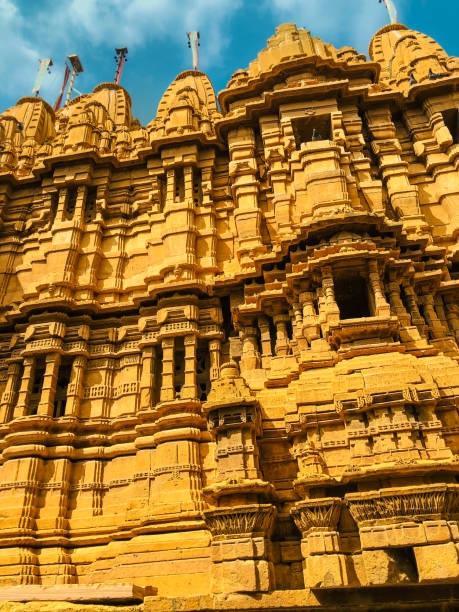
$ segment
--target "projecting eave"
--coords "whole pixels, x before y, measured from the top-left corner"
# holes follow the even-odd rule
[[[245,85],[229,87],[219,92],[218,96],[218,100],[223,113],[227,114],[230,104],[255,95],[260,95],[265,91],[279,82],[279,77],[284,78],[300,74],[302,70],[311,65],[318,68],[327,68],[331,70],[341,70],[343,78],[347,80],[359,77],[364,78],[368,78],[370,82],[375,83],[378,81],[381,67],[377,62],[370,62],[351,64],[344,61],[340,62],[324,59],[318,56],[311,56],[300,60],[296,59],[280,63],[273,67],[269,72],[265,72],[259,76],[253,77],[248,77]],[[285,92],[290,87],[286,86],[286,88],[280,91]],[[320,84],[330,85],[333,81]]]
[[[446,76],[438,80],[415,84],[414,84],[404,96],[406,98],[411,102],[417,100],[423,101],[426,98],[458,91],[459,89],[459,75],[458,74],[451,76]]]
[[[233,111],[228,112],[222,119],[216,121],[215,126],[217,137],[222,137],[233,124],[240,124],[245,121],[250,123],[267,112],[277,111],[281,105],[285,105],[291,102],[296,102],[300,99],[304,102],[311,98],[318,99],[325,99],[333,95],[340,95],[344,97],[368,97],[370,85],[353,86],[348,79],[331,82],[317,83],[307,86],[291,87],[284,89],[264,91],[258,100],[247,102],[244,106],[240,106]],[[385,98],[386,93],[391,100],[394,96],[394,90],[382,94]],[[380,91],[376,95],[381,95]]]

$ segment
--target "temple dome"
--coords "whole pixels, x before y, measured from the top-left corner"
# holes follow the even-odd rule
[[[459,65],[456,58],[450,58],[445,51],[434,39],[427,35],[408,28],[402,24],[390,24],[378,30],[372,38],[369,47],[370,58],[381,65],[380,81],[406,92],[411,85],[438,78],[447,77],[459,72]]]

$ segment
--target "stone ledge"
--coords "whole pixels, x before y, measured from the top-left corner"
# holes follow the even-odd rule
[[[117,603],[136,603],[143,602],[145,594],[154,595],[156,589],[141,587],[135,585],[123,583],[113,584],[95,584],[89,585],[79,584],[57,585],[22,585],[7,587],[0,587],[0,601],[7,602],[25,602],[42,601],[51,602],[55,601],[66,602],[92,602],[108,604]]]

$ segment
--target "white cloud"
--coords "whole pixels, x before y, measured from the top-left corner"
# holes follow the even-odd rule
[[[242,5],[243,0],[66,0],[59,2],[52,0],[44,0],[40,3],[22,2],[18,0],[0,0],[0,56],[6,60],[0,63],[0,77],[2,84],[0,91],[1,112],[7,106],[15,103],[18,97],[31,94],[39,59],[43,57],[53,57],[55,65],[50,76],[46,77],[40,92],[51,103],[58,93],[63,75],[64,58],[70,53],[90,48],[93,57],[102,52],[105,62],[108,48],[112,51],[116,46],[127,46],[131,52],[145,44],[153,46],[155,41],[170,40],[177,43],[178,54],[188,58],[189,52],[186,46],[186,30],[200,30],[202,35],[202,69],[206,70],[222,62],[222,52],[229,43],[226,23]],[[92,74],[86,68],[75,84],[78,89],[93,85],[101,80],[101,74]]]
[[[51,27],[54,33],[55,41],[71,38],[87,42],[94,46],[105,45],[109,40],[112,47],[125,45],[133,49],[149,41],[167,38],[184,44],[186,31],[206,29],[206,37],[204,41],[206,62],[209,66],[220,60],[222,50],[227,42],[224,32],[225,22],[242,6],[242,0],[81,0],[71,0],[59,4],[54,10],[43,17],[42,26]]]
[[[385,7],[376,0],[265,0],[266,9],[271,11],[279,22],[295,22],[298,26],[310,30],[312,35],[318,36],[327,42],[340,46],[354,46],[360,53],[367,53],[369,42],[372,36],[379,28],[388,23],[388,17]]]
[[[0,79],[3,92],[10,95],[22,90],[24,96],[31,92],[38,65],[39,54],[33,44],[27,37],[25,33],[26,24],[19,10],[12,0],[0,0],[0,56],[3,60],[0,64]]]

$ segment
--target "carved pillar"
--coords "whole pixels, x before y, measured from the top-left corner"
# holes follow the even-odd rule
[[[9,421],[12,419],[14,406],[19,384],[19,377],[21,369],[19,362],[11,362],[8,366],[7,382],[1,399],[0,408],[0,423],[4,423]]]
[[[261,213],[258,204],[259,183],[256,176],[258,171],[255,156],[255,136],[252,127],[241,126],[236,128],[231,128],[228,132],[228,141],[230,156],[229,173],[236,209],[234,215],[239,244],[237,251],[242,265],[253,267],[253,256],[266,251],[266,246],[262,244],[260,231],[261,219]]]
[[[446,336],[446,331],[443,326],[436,313],[434,305],[434,299],[432,294],[428,293],[421,297],[424,310],[424,315],[428,325],[432,338],[442,338]]]
[[[155,346],[145,346],[142,351],[142,365],[140,383],[140,410],[149,410],[152,408],[154,401],[154,389],[156,365],[156,350]]]
[[[393,314],[397,316],[402,326],[406,327],[411,325],[411,316],[407,311],[405,307],[401,298],[400,291],[400,284],[395,278],[391,277],[391,279],[388,284],[388,288],[390,304]]]
[[[350,208],[351,203],[346,180],[345,171],[341,167],[341,153],[339,144],[326,140],[303,143],[299,154],[300,163],[304,171],[304,179],[307,190],[307,210],[301,212],[300,208],[301,222],[307,223],[311,216],[321,216],[325,214],[336,214],[337,210]]]
[[[212,565],[211,572],[211,593],[258,592],[265,592],[273,590],[275,586],[274,569],[272,561],[271,543],[270,539],[275,513],[275,507],[268,504],[254,504],[227,508],[221,508],[204,512],[206,523],[212,535],[211,554]]]
[[[342,504],[341,498],[320,498],[297,502],[291,513],[296,524],[302,535],[301,548],[303,559],[303,568],[305,583],[311,588],[348,586],[350,579],[347,572],[345,555],[341,553],[339,535],[337,530]]]
[[[161,391],[160,398],[161,402],[175,399],[174,380],[174,349],[175,341],[173,337],[168,338],[163,338],[162,343],[163,358],[162,363],[162,368]]]
[[[322,287],[324,299],[324,307],[327,321],[330,322],[335,321],[339,321],[340,317],[340,313],[338,305],[335,299],[333,275],[332,270],[329,266],[322,267]]]
[[[273,321],[276,327],[277,334],[275,350],[277,356],[288,355],[290,351],[290,345],[287,330],[287,325],[290,321],[288,314],[283,313],[273,314]]]
[[[14,418],[25,416],[28,414],[29,405],[29,401],[33,383],[35,368],[35,358],[32,356],[24,358],[23,367],[23,373],[20,388],[16,405],[14,409]]]
[[[309,344],[314,340],[320,338],[320,328],[317,315],[314,304],[314,293],[305,291],[302,291],[299,296],[303,309],[303,332],[306,339]]]
[[[184,384],[181,391],[181,399],[193,399],[197,398],[196,373],[196,361],[197,337],[194,333],[189,335],[185,336],[184,341],[185,354],[184,373]]]
[[[260,356],[258,351],[257,338],[257,328],[250,326],[245,326],[240,333],[240,337],[242,341],[242,347],[241,368],[250,370],[251,369],[260,368]]]
[[[390,316],[390,307],[386,300],[382,287],[377,261],[371,259],[368,263],[369,279],[370,285],[373,293],[375,309],[375,316],[385,317]]]
[[[446,318],[448,322],[449,326],[455,337],[459,343],[459,307],[455,298],[453,295],[445,295]]]
[[[79,416],[79,408],[83,393],[83,382],[85,370],[87,362],[87,358],[81,355],[74,357],[71,370],[70,381],[67,390],[67,399],[65,409],[65,416]]]
[[[46,356],[46,363],[42,389],[40,400],[38,407],[37,414],[52,417],[54,408],[54,400],[59,368],[61,360],[61,355],[58,353],[48,353]]]
[[[259,330],[260,330],[261,344],[262,359],[270,358],[272,355],[271,339],[270,330],[269,319],[265,316],[260,316],[257,321]],[[265,365],[268,367],[268,364]]]
[[[214,381],[219,377],[221,357],[221,339],[213,339],[209,341],[210,365],[210,382]]]
[[[421,336],[426,336],[426,324],[423,318],[420,313],[417,303],[417,297],[413,287],[408,284],[404,284],[403,287],[406,298],[410,312],[411,316],[412,322],[418,329]]]

